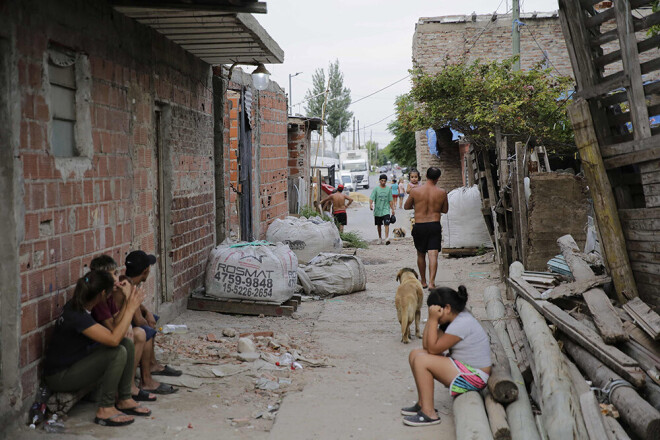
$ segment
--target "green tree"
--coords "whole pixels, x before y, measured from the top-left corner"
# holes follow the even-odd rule
[[[403,166],[412,167],[416,167],[416,143],[414,131],[407,128],[403,122],[408,114],[413,111],[414,107],[413,102],[409,94],[397,96],[395,103],[397,119],[389,123],[387,127],[388,131],[394,135],[394,139],[389,143],[385,150],[392,160]]]
[[[554,148],[559,154],[575,151],[572,129],[566,110],[568,92],[573,83],[571,78],[552,75],[549,69],[543,69],[540,65],[527,71],[514,71],[512,67],[515,57],[501,62],[462,64],[448,65],[436,74],[426,74],[419,70],[413,71],[413,86],[410,93],[413,100],[419,104],[410,112],[404,115],[404,124],[407,130],[418,130],[430,127],[438,128],[447,126],[464,134],[469,141],[478,146],[490,147],[494,145],[494,134],[498,126],[507,135],[510,141],[526,141],[530,136],[536,144]]]
[[[351,103],[350,89],[344,87],[343,83],[344,79],[343,74],[339,69],[339,62],[336,60],[328,65],[329,88],[328,86],[324,69],[320,68],[315,71],[312,78],[313,84],[313,88],[307,91],[305,95],[307,102],[306,108],[307,116],[312,117],[321,117],[325,98],[326,86],[328,89],[328,95],[325,113],[325,119],[327,123],[327,130],[332,137],[333,149],[337,137],[347,130],[349,122],[353,115],[348,109]]]

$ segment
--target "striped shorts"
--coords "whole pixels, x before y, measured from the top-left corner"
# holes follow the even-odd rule
[[[471,367],[456,360],[450,358],[454,364],[459,373],[453,380],[450,385],[449,390],[452,397],[471,391],[478,391],[486,387],[489,376],[490,375],[479,369]]]

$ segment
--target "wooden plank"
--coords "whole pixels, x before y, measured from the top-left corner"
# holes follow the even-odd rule
[[[453,410],[456,435],[456,440],[469,440],[474,439],[493,440],[493,438],[490,427],[483,400],[480,393],[474,391],[470,391],[456,397],[453,401]]]
[[[573,392],[572,385],[568,377],[568,372],[560,348],[547,325],[543,316],[539,313],[524,299],[518,298],[516,302],[516,306],[532,348],[536,370],[536,377],[541,378],[536,385],[540,387],[541,395],[542,421],[550,439],[583,439],[587,435],[583,420],[579,415],[579,402]]]
[[[594,287],[608,283],[612,280],[609,276],[601,275],[603,276],[596,276],[587,280],[561,284],[544,292],[540,296],[541,299],[555,299],[580,295],[586,291]]]
[[[294,311],[294,307],[290,305],[284,305],[272,304],[248,301],[226,300],[211,299],[196,297],[189,297],[187,307],[190,310],[210,311],[222,313],[248,315],[283,316],[291,316]]]
[[[605,421],[608,428],[608,435],[612,435],[614,440],[631,440],[630,436],[629,436],[616,419],[610,416],[605,416]]]
[[[609,80],[599,83],[588,88],[577,92],[575,98],[579,97],[587,100],[604,95],[616,89],[629,86],[630,80],[628,75],[620,75]]]
[[[628,336],[624,330],[622,322],[604,291],[600,289],[590,289],[582,295],[594,320],[596,327],[606,343],[611,344],[628,340]]]
[[[478,254],[480,248],[448,248],[442,247],[442,254],[452,257],[461,257],[474,256]]]
[[[656,12],[639,19],[634,20],[633,32],[637,33],[650,27],[655,25],[660,24],[660,12]],[[610,42],[618,39],[618,32],[616,28],[611,30],[594,36],[590,39],[590,45],[593,47],[598,47]]]
[[[660,158],[660,151],[657,147],[660,136],[653,136],[649,141],[644,143],[650,145],[647,147],[637,147],[637,151],[635,151],[607,158],[603,160],[604,167],[607,169],[613,169],[628,165],[637,164],[652,161]]]
[[[631,387],[622,386],[613,389],[609,394],[610,400],[619,411],[623,420],[631,427],[635,434],[645,439],[657,439],[660,432],[660,413],[647,402]],[[582,370],[587,374],[597,387],[604,388],[613,380],[622,380],[620,376],[608,368],[586,350],[570,340],[564,340],[565,349]]]
[[[515,354],[515,359],[519,369],[525,379],[526,384],[533,381],[532,367],[533,361],[530,348],[525,334],[520,325],[518,319],[506,319],[506,330],[509,336],[513,350]],[[515,316],[512,305],[507,305],[506,308],[507,312],[506,316]]]
[[[634,319],[635,323],[639,326],[656,341],[660,339],[660,316],[656,313],[646,304],[640,298],[634,298],[634,299],[623,305],[623,309]]]
[[[588,103],[580,98],[575,103],[569,106],[568,112],[574,128],[576,144],[580,153],[585,173],[594,204],[595,215],[601,237],[603,249],[619,299],[624,303],[626,298],[638,297],[634,278],[628,257],[623,233],[617,211],[616,203],[602,159],[598,150],[598,143],[594,130]]]
[[[519,260],[525,265],[527,264],[528,234],[528,212],[524,186],[524,181],[525,171],[527,164],[527,153],[525,145],[521,142],[515,142],[516,162],[515,176],[512,176],[516,180],[512,183],[516,185],[516,196],[518,199],[519,218],[518,216],[519,226],[519,234],[516,238],[518,242]]]
[[[658,366],[660,369],[660,343],[656,341],[640,328],[631,321],[626,321],[624,324],[624,328],[629,335],[631,340],[640,345],[647,353],[651,357],[656,360]]]

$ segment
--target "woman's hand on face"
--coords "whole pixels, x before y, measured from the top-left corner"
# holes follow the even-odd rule
[[[437,305],[433,305],[428,308],[429,313],[429,319],[434,319],[438,321],[440,320],[444,313],[444,309],[441,307]]]

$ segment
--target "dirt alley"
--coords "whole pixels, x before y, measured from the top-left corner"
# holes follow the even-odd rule
[[[292,370],[250,372],[245,365],[236,368],[244,372],[220,378],[182,376],[193,388],[181,387],[178,393],[159,397],[157,402],[148,405],[154,413],[150,418],[138,418],[132,426],[116,428],[101,427],[93,423],[94,404],[84,402],[76,405],[65,422],[68,434],[48,434],[42,430],[32,431],[23,426],[8,438],[47,438],[218,439],[296,440],[311,439],[419,439],[451,439],[455,438],[450,398],[446,389],[436,381],[435,402],[443,420],[440,425],[413,429],[402,424],[399,408],[416,400],[415,386],[407,364],[407,354],[412,348],[421,347],[421,339],[414,339],[407,345],[400,342],[400,329],[394,305],[396,271],[403,267],[416,267],[414,246],[410,237],[394,241],[390,246],[372,244],[369,249],[356,251],[366,265],[368,277],[367,290],[333,299],[304,301],[292,318],[234,316],[208,312],[186,311],[172,323],[189,325],[189,332],[181,335],[160,335],[159,357],[173,365],[189,371],[224,365],[242,365],[230,354],[236,352],[238,336],[231,338],[223,337],[222,330],[230,327],[239,333],[273,331],[275,340],[309,358],[326,361],[330,367]],[[455,287],[465,283],[470,295],[469,304],[477,317],[485,317],[482,293],[486,286],[499,283],[498,269],[490,252],[482,256],[457,259],[440,258],[437,284]],[[255,390],[255,381],[261,376],[280,382],[280,389],[272,391]],[[272,348],[265,348],[266,339],[258,338],[265,351],[275,352]],[[206,341],[210,332],[219,342]],[[425,305],[421,318],[427,317]]]

